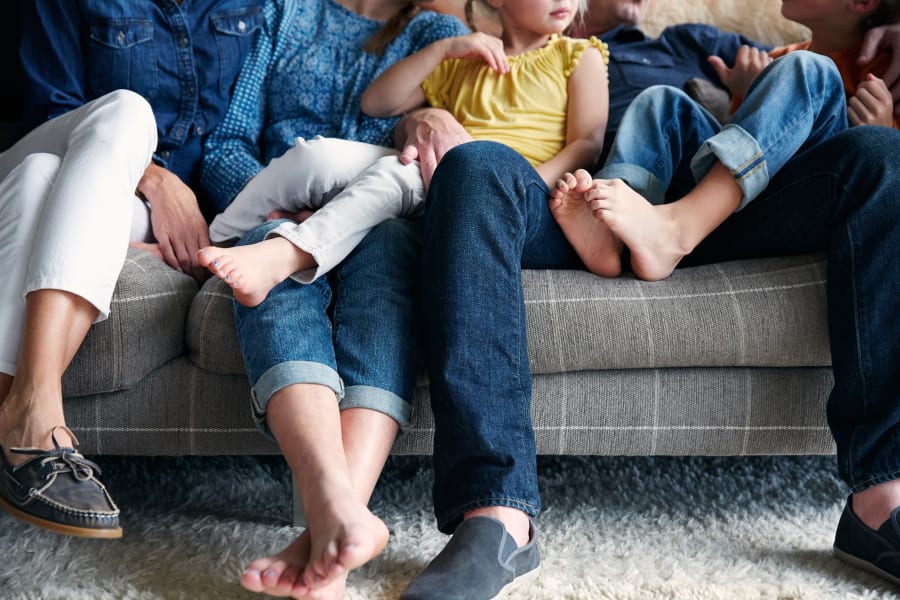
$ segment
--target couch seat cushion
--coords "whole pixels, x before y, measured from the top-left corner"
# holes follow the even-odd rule
[[[93,326],[63,378],[63,392],[65,397],[70,397],[109,392],[130,388],[155,369],[184,353],[184,326],[189,308],[198,288],[194,279],[170,268],[149,253],[129,248],[124,267],[116,286],[108,319]]]

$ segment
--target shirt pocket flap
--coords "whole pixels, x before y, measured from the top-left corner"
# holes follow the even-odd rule
[[[616,62],[632,64],[638,64],[646,66],[663,67],[673,67],[675,63],[674,58],[666,52],[658,51],[648,52],[646,49],[633,51],[627,48],[616,48],[614,52],[614,58]]]
[[[90,36],[92,40],[108,47],[124,49],[153,39],[153,26],[151,22],[146,20],[127,20],[121,19],[90,25]]]
[[[229,35],[242,36],[251,34],[261,27],[263,20],[263,15],[260,7],[253,7],[248,9],[218,12],[210,16],[211,20],[212,26],[216,32]]]

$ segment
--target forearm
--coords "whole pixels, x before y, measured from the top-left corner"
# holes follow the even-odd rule
[[[368,88],[362,98],[362,110],[370,116],[382,118],[394,116],[421,106],[425,100],[422,84],[426,79],[445,58],[448,42],[446,38],[433,43],[422,50],[396,63],[379,76]]]
[[[556,155],[536,168],[539,174],[551,190],[556,182],[563,174],[583,168],[592,171],[602,150],[602,140],[590,139],[579,139],[568,144]]]

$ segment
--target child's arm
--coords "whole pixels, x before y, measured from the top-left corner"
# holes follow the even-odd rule
[[[884,81],[870,73],[865,80],[858,87],[855,95],[848,101],[848,116],[851,124],[855,126],[860,125],[880,125],[888,127],[894,127],[893,112],[894,108],[891,93]]]
[[[480,58],[494,70],[503,73],[508,72],[508,64],[501,39],[482,33],[474,33],[467,35],[442,39],[409,56],[393,65],[372,82],[363,95],[361,105],[363,112],[372,117],[391,117],[424,105],[426,99],[421,85],[441,62],[449,58]]]
[[[549,188],[553,189],[556,182],[565,173],[581,168],[589,169],[593,167],[602,150],[608,116],[609,97],[608,92],[608,80],[603,56],[597,48],[591,46],[586,49],[569,79],[567,89],[568,96],[566,134],[566,145],[552,158],[537,167],[538,172]]]

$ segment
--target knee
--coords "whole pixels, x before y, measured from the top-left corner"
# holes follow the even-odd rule
[[[50,153],[34,153],[25,157],[18,169],[18,171],[24,179],[29,180],[36,178],[43,182],[52,182],[55,178],[61,164],[61,157]]]
[[[145,98],[133,91],[121,89],[109,93],[96,100],[97,105],[95,111],[103,116],[97,129],[97,134],[106,136],[111,142],[115,140],[122,140],[132,144],[139,139],[144,139],[151,153],[156,146],[157,142],[157,133],[155,117],[151,106]]]
[[[786,54],[772,64],[772,71],[789,71],[796,77],[804,81],[810,82],[820,79],[832,79],[838,86],[843,94],[843,85],[839,70],[833,60],[826,56],[813,52],[800,50]]]
[[[507,171],[511,165],[524,159],[517,152],[502,144],[489,141],[473,141],[456,146],[442,157],[434,174],[432,185],[437,184],[438,188],[447,188],[452,191],[466,181],[473,180],[500,172]]]

